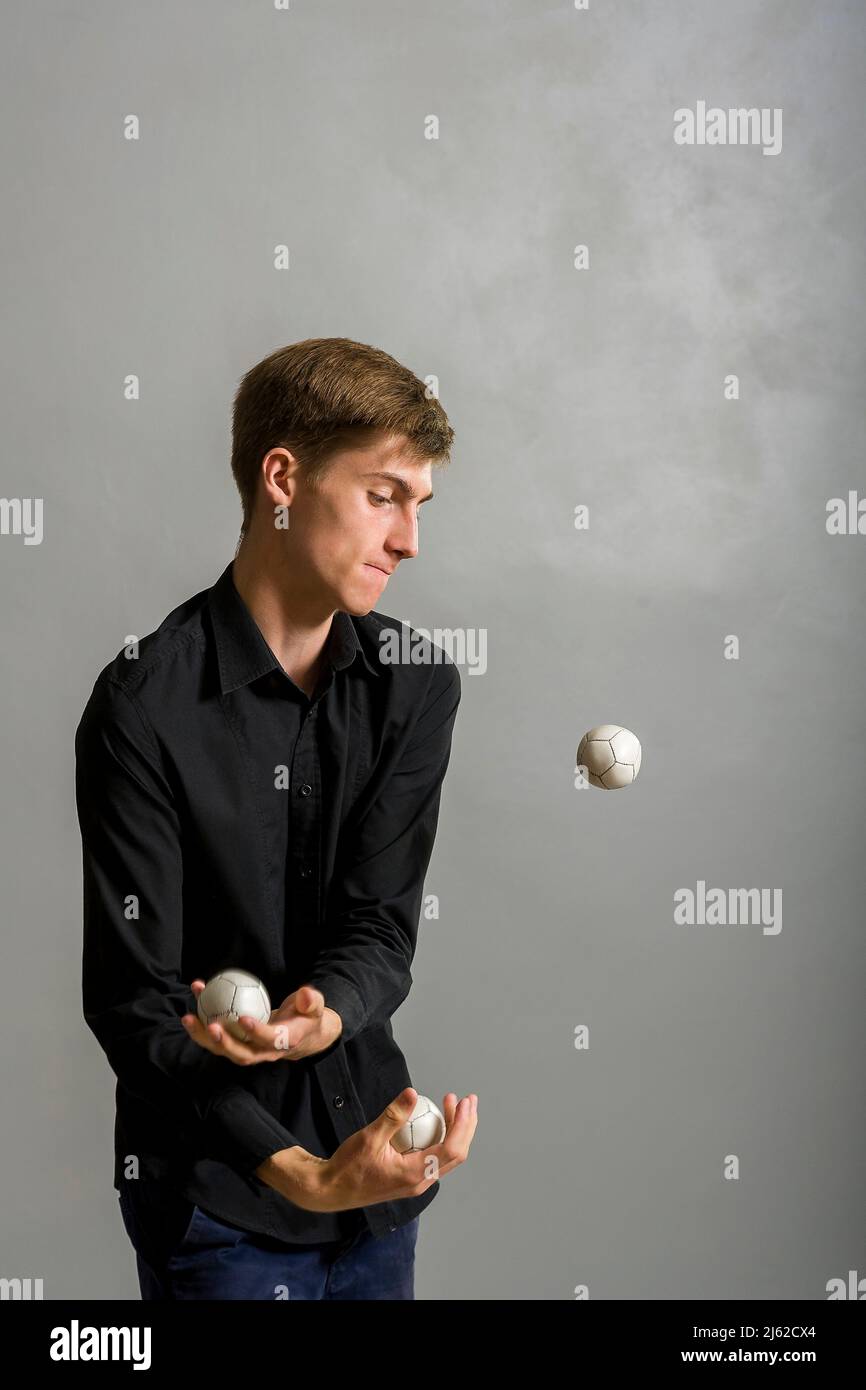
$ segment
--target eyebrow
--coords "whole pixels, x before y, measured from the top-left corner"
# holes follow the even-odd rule
[[[405,496],[411,499],[417,498],[418,494],[409,482],[399,475],[384,471],[376,471],[363,474],[363,478],[381,478],[392,482],[400,488]],[[420,499],[421,503],[433,498],[434,494],[432,490]]]

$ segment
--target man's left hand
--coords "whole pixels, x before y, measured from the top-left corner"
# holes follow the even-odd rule
[[[342,1020],[337,1012],[325,1006],[323,993],[311,986],[304,985],[288,996],[278,1008],[272,1011],[268,1023],[253,1019],[247,1015],[241,1016],[240,1023],[247,1035],[243,1041],[236,1038],[220,1023],[212,1023],[206,1027],[196,1014],[184,1015],[182,1021],[190,1037],[202,1047],[239,1065],[248,1065],[266,1061],[301,1060],[325,1050],[335,1042],[342,1032]],[[193,980],[191,988],[197,999],[205,986],[205,980]]]

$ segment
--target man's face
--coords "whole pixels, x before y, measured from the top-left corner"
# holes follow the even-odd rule
[[[406,439],[399,437],[371,447],[344,451],[331,461],[327,474],[316,489],[310,489],[296,473],[290,515],[290,546],[292,574],[308,592],[325,592],[335,608],[360,616],[377,607],[391,574],[402,559],[414,557],[419,549],[418,532],[419,512],[431,490],[431,462],[420,462],[406,454]]]

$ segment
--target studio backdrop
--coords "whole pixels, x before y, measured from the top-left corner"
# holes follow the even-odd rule
[[[382,595],[381,612],[428,634],[460,667],[463,694],[423,903],[411,994],[392,1021],[420,1092],[480,1097],[473,1150],[420,1219],[416,1296],[426,1299],[827,1299],[866,1275],[864,925],[866,478],[863,462],[864,8],[854,0],[671,0],[668,4],[495,0],[429,4],[346,0],[47,0],[4,7],[0,42],[4,442],[0,507],[4,1026],[0,1276],[41,1281],[44,1298],[139,1298],[134,1263],[111,1184],[114,1076],[81,1015],[81,848],[74,801],[73,735],[97,674],[131,638],[150,634],[177,603],[214,583],[235,551],[241,513],[229,467],[231,398],[244,371],[280,345],[335,335],[380,347],[411,368],[446,407],[456,441],[422,521],[419,552]],[[591,783],[576,755],[582,735],[604,724],[624,727],[642,748],[637,777],[615,791]]]

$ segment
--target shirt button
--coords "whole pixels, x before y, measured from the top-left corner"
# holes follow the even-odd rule
[[[300,867],[299,873],[302,878],[307,879],[311,876],[312,872],[312,868],[308,865]]]
[[[311,785],[305,783],[299,788],[300,795],[305,796],[309,795],[312,791]]]
[[[333,1103],[335,1108],[342,1108],[344,1104],[344,1100],[342,1096],[336,1095],[333,1099]]]

